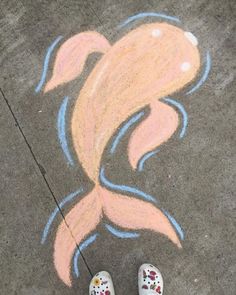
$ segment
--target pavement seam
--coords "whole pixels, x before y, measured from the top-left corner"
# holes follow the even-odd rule
[[[47,187],[54,200],[59,211],[71,235],[76,245],[77,249],[78,249],[83,260],[88,270],[91,277],[93,277],[92,271],[91,270],[87,263],[87,262],[77,243],[75,238],[70,228],[60,207],[55,195],[50,186],[48,181],[45,176],[45,174],[42,170],[42,166],[38,161],[21,127],[12,109],[10,104],[3,91],[1,87],[0,88],[0,92],[4,100],[7,105],[10,112],[20,132],[20,133],[24,140],[29,150],[31,155],[37,166],[41,175],[42,176]]]

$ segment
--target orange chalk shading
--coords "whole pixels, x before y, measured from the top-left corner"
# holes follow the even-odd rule
[[[199,52],[196,46],[193,45],[185,35],[183,30],[168,24],[162,23],[154,23],[141,26],[130,32],[114,44],[95,66],[85,83],[76,102],[72,118],[72,136],[75,150],[84,168],[89,176],[93,181],[97,182],[101,157],[107,143],[110,138],[119,125],[134,113],[150,103],[155,99],[170,95],[183,87],[194,78],[199,68],[200,63]],[[153,32],[158,29],[162,34],[157,38]],[[96,91],[94,91],[94,84],[96,84]]]

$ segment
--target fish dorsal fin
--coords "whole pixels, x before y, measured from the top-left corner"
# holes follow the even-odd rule
[[[104,53],[108,51],[111,46],[106,38],[102,35],[96,32],[92,31],[80,33],[72,37],[63,43],[59,49],[56,57],[53,69],[53,73],[51,79],[47,83],[43,92],[47,92],[62,84],[63,84],[72,80],[79,76],[83,70],[84,66],[89,54],[95,52],[99,52]]]

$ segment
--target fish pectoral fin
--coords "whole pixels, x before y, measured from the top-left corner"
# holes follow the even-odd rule
[[[151,111],[148,117],[141,122],[133,132],[130,139],[128,147],[128,154],[130,163],[133,169],[137,168],[139,160],[148,152],[159,146],[168,140],[176,130],[179,122],[178,117],[178,113],[170,106],[155,99],[151,102],[150,107]]]

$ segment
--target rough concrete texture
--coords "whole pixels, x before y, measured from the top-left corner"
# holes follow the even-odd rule
[[[159,267],[163,273],[165,286],[164,295],[191,295],[234,295],[236,290],[235,277],[236,273],[235,234],[235,122],[235,16],[235,1],[204,0],[196,1],[172,1],[144,0],[128,1],[113,0],[105,1],[82,0],[58,1],[3,1],[0,5],[0,59],[1,69],[0,84],[2,91],[0,100],[1,146],[1,220],[0,261],[1,269],[0,284],[1,294],[87,294],[90,274],[82,258],[79,262],[81,277],[73,281],[73,288],[68,288],[59,280],[53,265],[53,244],[56,229],[63,218],[58,216],[45,246],[40,245],[41,234],[50,214],[56,206],[55,198],[59,203],[65,195],[82,187],[89,191],[92,186],[79,164],[71,169],[67,164],[57,139],[56,122],[57,113],[63,97],[68,94],[71,98],[70,113],[80,88],[99,55],[91,55],[82,77],[45,95],[35,94],[34,89],[40,78],[45,50],[59,34],[68,38],[76,33],[88,30],[98,30],[112,42],[141,22],[134,23],[121,32],[117,30],[117,25],[129,16],[144,11],[160,12],[179,17],[182,21],[182,27],[198,36],[202,55],[208,48],[212,57],[212,67],[210,77],[200,90],[189,96],[185,96],[183,91],[174,96],[183,103],[189,115],[189,125],[186,137],[180,142],[176,135],[164,146],[161,153],[146,163],[144,173],[133,173],[128,165],[126,155],[127,136],[115,157],[106,161],[107,175],[117,183],[136,185],[159,199],[163,207],[173,214],[185,230],[186,236],[182,250],[177,250],[166,238],[143,230],[140,239],[130,240],[117,239],[104,229],[105,220],[98,226],[99,237],[95,243],[83,252],[84,259],[93,274],[102,269],[106,269],[112,274],[118,295],[137,295],[137,270],[139,265],[147,261]],[[64,214],[72,207],[73,203],[64,209]]]

